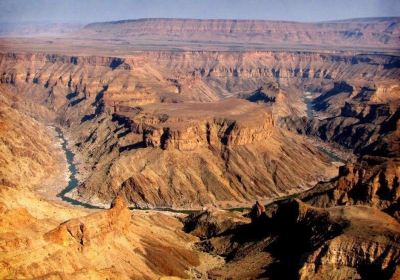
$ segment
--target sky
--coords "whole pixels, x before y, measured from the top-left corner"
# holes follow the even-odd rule
[[[83,23],[126,19],[149,18],[161,17],[166,18],[199,18],[204,19],[209,18],[282,20],[310,22],[365,17],[400,16],[400,0],[0,0],[0,22],[79,22]]]

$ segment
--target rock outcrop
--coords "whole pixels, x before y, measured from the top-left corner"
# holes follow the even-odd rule
[[[0,98],[1,129],[0,134],[1,161],[0,184],[0,279],[11,279],[43,278],[48,279],[99,279],[108,278],[129,279],[157,279],[164,276],[173,276],[188,279],[196,270],[196,275],[202,275],[204,268],[194,268],[205,261],[213,267],[215,260],[193,249],[188,245],[196,239],[182,232],[182,225],[177,218],[159,213],[133,213],[128,208],[124,197],[120,195],[111,203],[111,208],[107,210],[89,210],[64,204],[56,198],[53,188],[60,190],[67,185],[64,172],[65,162],[57,157],[63,155],[60,146],[53,144],[57,137],[41,123],[20,111],[30,108],[29,103],[15,103],[22,107],[12,106],[13,102],[8,91],[2,91]],[[47,191],[42,196],[37,192],[38,185]],[[169,261],[164,261],[167,254]]]
[[[297,200],[288,199],[266,206],[275,209],[269,217],[264,214],[265,223],[259,223],[256,217],[250,224],[235,223],[227,213],[225,223],[231,222],[230,229],[224,233],[209,234],[197,245],[204,250],[226,256],[227,262],[224,266],[215,269],[209,272],[211,276],[224,278],[233,277],[255,278],[259,277],[297,279],[322,279],[343,278],[352,279],[380,277],[384,279],[394,279],[399,260],[400,249],[398,242],[400,235],[400,224],[388,215],[374,208],[362,206],[351,206],[327,208],[316,208]],[[198,223],[192,218],[186,222],[206,228],[214,223],[205,224],[201,217],[206,214],[198,214]],[[256,211],[265,214],[263,206],[255,205],[252,212]],[[189,231],[198,228],[192,225]],[[252,268],[244,271],[243,266]]]
[[[13,193],[2,189],[0,196],[1,209],[0,256],[0,278],[29,278],[86,279],[91,276],[95,279],[116,277],[120,279],[145,278],[159,278],[165,276],[171,276],[183,278],[190,278],[193,270],[199,275],[205,272],[203,268],[194,269],[200,264],[200,260],[209,261],[211,266],[213,259],[187,246],[196,239],[181,231],[182,224],[173,216],[154,213],[133,213],[119,203],[109,210],[101,210],[94,213],[89,213],[82,209],[75,209],[58,205],[41,200],[30,192],[18,190]],[[22,207],[27,207],[33,212],[29,212],[24,208],[15,208],[8,199],[12,199]],[[63,217],[69,219],[63,223]],[[168,254],[168,262],[164,259]]]
[[[395,279],[396,268],[399,266],[399,249],[398,245],[399,231],[399,224],[388,216],[372,208],[357,206],[359,207],[349,207],[344,210],[340,209],[331,212],[331,215],[336,218],[337,212],[343,212],[338,215],[348,224],[343,230],[343,234],[337,236],[329,240],[307,257],[299,272],[300,279],[316,279],[314,278],[328,279],[333,277],[344,278],[351,277],[371,278],[380,277],[386,279]],[[384,221],[385,225],[381,222],[375,221]]]
[[[231,99],[214,103],[164,104],[142,106],[135,113],[127,112],[116,113],[114,117],[119,120],[127,126],[131,132],[136,133],[142,136],[144,147],[157,147],[167,150],[171,150],[175,149],[183,151],[190,151],[200,147],[206,147],[211,145],[219,147],[221,146],[232,147],[255,143],[266,140],[272,135],[274,128],[272,114],[260,106],[252,106],[247,102],[242,102],[241,100]]]
[[[370,84],[369,79],[383,80],[388,84],[394,84],[399,72],[396,67],[390,67],[398,58],[387,55],[367,55],[297,52],[269,52],[145,52],[123,57],[28,54],[7,53],[1,56],[2,83],[7,87],[21,90],[21,98],[27,98],[57,113],[59,122],[68,128],[72,142],[83,159],[82,165],[89,171],[82,175],[82,184],[73,195],[87,200],[109,203],[118,192],[123,191],[131,204],[142,207],[200,207],[211,204],[229,207],[247,204],[254,199],[263,199],[291,193],[310,187],[319,180],[335,175],[322,153],[300,138],[281,130],[276,124],[285,116],[301,116],[305,114],[302,93],[295,88],[299,86],[329,91],[339,77],[351,86],[356,79],[358,84]],[[233,95],[245,99],[261,87],[275,102],[252,102],[236,100]],[[185,167],[176,172],[177,164]],[[280,151],[289,156],[280,158]],[[345,114],[353,114],[351,109]],[[388,120],[384,125],[393,123]]]
[[[92,214],[81,219],[72,219],[61,224],[56,228],[44,235],[44,238],[50,242],[56,243],[65,246],[80,246],[81,249],[90,243],[92,239],[105,238],[106,234],[119,235],[125,235],[131,223],[131,218],[132,214],[128,208],[124,197],[121,195],[115,198],[111,204],[111,208],[108,210]]]
[[[84,279],[155,279],[165,276],[185,278],[355,279],[366,278],[395,279],[400,276],[399,167],[399,18],[357,20],[312,24],[259,21],[153,19],[92,24],[66,38],[36,39],[16,38],[0,39],[0,278],[10,279],[31,278]],[[76,156],[80,185],[67,196],[104,206],[111,202],[111,208],[106,210],[83,209],[47,201],[32,191],[45,191],[48,197],[56,190],[53,183],[66,180],[57,163],[59,148],[51,145],[52,135],[43,125],[61,125]],[[255,199],[259,200],[247,214],[210,208],[181,218],[154,212],[130,211],[127,206],[145,207],[202,208],[210,205],[227,208],[248,206]],[[311,141],[309,135],[353,150],[359,159],[341,166],[337,177],[325,182],[316,183],[336,176],[338,158]],[[85,48],[79,47],[83,33],[86,39]],[[177,37],[165,43],[172,33]],[[262,201],[273,201],[265,206]]]
[[[399,143],[398,138],[400,131],[399,127],[400,105],[398,96],[399,86],[396,82],[386,84],[381,82],[368,86],[361,87],[354,84],[350,84],[342,82],[335,84],[323,94],[314,99],[312,102],[317,114],[317,118],[310,120],[292,118],[280,122],[285,127],[306,134],[319,137],[325,141],[330,141],[335,142],[347,148],[352,149],[359,155],[369,155],[385,157],[399,157]],[[386,91],[385,97],[382,96],[381,91]]]
[[[0,86],[0,184],[4,186],[13,187],[26,187],[32,189],[36,187],[46,179],[49,175],[54,174],[61,168],[59,161],[64,156],[57,149],[52,141],[55,136],[53,131],[42,124],[24,112],[24,104],[20,104],[19,96],[14,98],[11,92],[7,89]],[[39,106],[38,111],[41,111]]]
[[[212,237],[222,235],[237,227],[238,225],[248,223],[248,219],[235,212],[229,212],[221,210],[215,208],[211,209],[197,213],[190,214],[189,216],[184,219],[184,231],[189,232],[194,235],[204,240]]]
[[[299,198],[308,203],[320,207],[330,207],[340,205],[367,205],[381,210],[400,220],[399,210],[399,185],[398,181],[399,175],[399,163],[398,159],[393,159],[370,157],[365,156],[359,162],[352,164],[348,164],[340,168],[340,172],[338,178],[329,182],[319,184],[312,189],[298,195]]]

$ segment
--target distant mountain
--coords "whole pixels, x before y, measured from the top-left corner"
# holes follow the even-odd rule
[[[354,19],[326,22],[308,23],[281,21],[253,20],[230,20],[212,19],[208,20],[192,19],[169,19],[163,18],[128,20],[109,22],[92,23],[85,26],[82,31],[86,36],[130,40],[185,41],[196,43],[248,44],[275,45],[301,45],[341,47],[358,47],[400,48],[400,17],[394,17],[389,18],[376,18]]]

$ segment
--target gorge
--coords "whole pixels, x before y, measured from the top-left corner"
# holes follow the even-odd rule
[[[11,279],[157,279],[167,276],[195,279],[397,279],[400,275],[400,120],[400,65],[399,46],[400,22],[398,18],[375,18],[322,23],[223,20],[149,19],[88,24],[59,37],[0,37],[0,278]],[[67,168],[70,178],[65,182]]]

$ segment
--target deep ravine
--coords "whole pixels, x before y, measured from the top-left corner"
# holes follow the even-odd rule
[[[71,198],[66,195],[78,186],[78,181],[76,177],[77,173],[77,169],[74,160],[74,154],[68,147],[68,143],[61,129],[59,127],[55,128],[62,145],[61,145],[65,155],[67,162],[69,174],[68,182],[66,187],[62,191],[57,194],[57,197],[61,198],[62,200],[75,206],[81,206],[86,208],[97,209],[102,209],[100,207]]]

